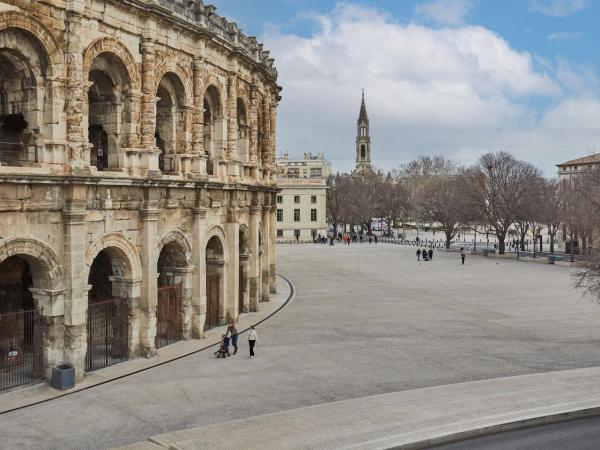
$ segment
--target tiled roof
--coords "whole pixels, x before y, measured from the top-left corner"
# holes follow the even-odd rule
[[[559,164],[557,164],[557,167],[560,167],[569,166],[582,164],[600,163],[600,153],[595,153],[597,154],[590,155],[572,160]]]

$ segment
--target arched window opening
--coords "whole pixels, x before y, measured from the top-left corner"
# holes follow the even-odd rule
[[[365,145],[362,145],[361,148],[361,159],[363,162],[366,158],[366,150]]]
[[[206,261],[207,265],[206,274],[206,284],[207,304],[205,326],[205,331],[220,325],[225,320],[223,308],[223,302],[222,298],[224,289],[224,285],[223,281],[224,275],[224,258],[223,243],[219,237],[213,236],[209,241],[206,248]]]
[[[221,105],[218,92],[215,86],[211,85],[207,90],[204,97],[204,147],[208,156],[207,167],[207,171],[210,176],[216,173],[215,167],[216,161],[222,153],[224,142],[223,129],[224,123]]]
[[[185,151],[185,145],[186,141],[185,128],[186,119],[185,114],[185,91],[182,83],[178,76],[173,73],[169,73],[164,76],[159,84],[157,91],[157,98],[156,143],[161,152],[159,158],[159,162],[160,170],[167,173],[177,171],[176,154]]]
[[[109,53],[102,53],[93,60],[88,77],[90,84],[88,91],[88,142],[92,145],[90,155],[90,164],[100,171],[118,168],[120,163],[119,155],[121,148],[127,146],[124,125],[130,122],[131,107],[130,92],[130,79],[124,64],[116,55]]]
[[[20,166],[29,165],[37,161],[37,146],[43,131],[43,116],[46,100],[46,90],[45,81],[48,75],[49,62],[45,51],[39,41],[33,35],[26,31],[14,28],[8,28],[0,32],[0,165]]]
[[[157,332],[156,331],[155,343],[156,349],[161,348],[182,340],[184,335],[183,322],[184,315],[183,302],[183,278],[185,275],[185,270],[188,266],[185,253],[176,242],[170,242],[164,246],[160,253],[157,265],[158,279]]]

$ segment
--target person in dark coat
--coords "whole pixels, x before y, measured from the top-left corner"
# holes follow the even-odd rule
[[[422,253],[420,249],[418,249],[416,253],[417,258],[420,263],[421,253],[422,255]]]
[[[432,261],[433,259],[433,249],[430,249],[428,253],[429,257],[429,260]]]

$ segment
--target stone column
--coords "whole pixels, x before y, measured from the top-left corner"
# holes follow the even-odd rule
[[[80,380],[84,378],[87,337],[86,327],[89,284],[88,286],[89,267],[85,264],[86,258],[86,233],[85,226],[87,213],[86,208],[86,201],[87,187],[79,185],[66,188],[68,200],[63,210],[64,244],[64,253],[63,257],[65,273],[65,285],[67,289],[64,295],[64,323],[65,327],[64,340],[64,362],[71,364],[76,369],[76,379]]]
[[[263,206],[262,211],[263,237],[263,243],[261,265],[262,271],[261,275],[262,291],[261,302],[268,302],[270,299],[270,290],[269,253],[270,248],[269,241],[271,233],[270,230],[270,214],[271,206]]]
[[[206,317],[206,269],[206,243],[205,239],[207,226],[206,216],[207,210],[197,206],[193,211],[194,215],[192,235],[192,262],[194,266],[194,270],[192,280],[192,295],[191,299],[192,313],[192,337],[197,339],[204,338],[204,328]]]
[[[240,290],[243,296],[243,298],[241,302],[242,308],[238,313],[246,313],[250,312],[250,288],[249,277],[251,254],[244,254],[239,256],[240,260],[240,269],[241,277],[239,281],[241,288]]]
[[[260,261],[261,257],[259,241],[259,226],[261,217],[262,209],[260,206],[251,206],[250,210],[249,239],[249,247],[251,255],[248,277],[249,289],[249,310],[252,312],[257,312],[259,308],[259,303],[261,300],[261,282]]]
[[[270,103],[269,96],[265,95],[263,99],[263,148],[261,149],[262,155],[262,166],[265,174],[264,179],[269,181],[270,177],[270,157],[271,147],[270,140],[271,136],[270,117]]]
[[[260,149],[258,149],[258,111],[261,106],[259,95],[258,88],[254,83],[251,87],[251,95],[250,118],[250,162],[255,163],[260,162]]]
[[[140,310],[141,312],[140,324],[141,328],[141,344],[145,357],[151,357],[156,355],[155,341],[157,324],[158,283],[158,275],[157,271],[158,255],[157,241],[158,237],[158,223],[159,209],[147,208],[140,210],[141,230],[141,248],[142,276]]]
[[[237,208],[230,208],[228,223],[224,225],[226,240],[228,247],[229,260],[227,262],[227,281],[224,299],[225,303],[226,316],[227,320],[235,320],[238,316],[239,278],[239,225],[238,221],[239,215]]]
[[[269,222],[269,235],[267,238],[267,244],[269,248],[268,254],[269,268],[269,290],[272,294],[276,293],[276,231],[277,227],[276,220],[276,215],[277,207],[272,205],[270,209]]]
[[[30,288],[35,304],[36,308],[39,312],[42,320],[43,358],[43,364],[44,378],[49,380],[51,378],[52,368],[64,361],[64,348],[64,298],[65,290],[51,290]]]
[[[68,11],[66,27],[67,41],[67,76],[66,115],[68,162],[71,172],[75,174],[89,171],[89,145],[84,141],[83,124],[84,88],[84,77],[87,81],[87,74],[83,74],[83,48],[81,40],[82,30],[82,17],[78,11]]]
[[[158,158],[160,152],[156,145],[155,133],[156,129],[156,102],[155,49],[155,45],[151,38],[144,37],[141,42],[142,64],[142,97],[141,120],[141,145],[147,158],[147,168],[151,174],[159,175]]]
[[[192,164],[192,172],[202,176],[207,176],[206,166],[208,157],[204,148],[204,138],[203,134],[204,118],[204,93],[205,89],[204,82],[204,63],[202,57],[196,57],[193,61],[193,93],[194,97],[192,115],[192,152],[194,156]]]
[[[114,298],[123,298],[128,300],[128,353],[129,359],[134,359],[140,355],[142,351],[140,339],[140,332],[141,312],[140,308],[141,298],[142,278],[108,277],[112,284],[112,294]],[[113,333],[118,334],[118,332]]]
[[[239,177],[240,173],[238,147],[237,105],[237,78],[236,73],[230,73],[228,77],[227,92],[227,118],[228,122],[227,129],[227,146],[228,168],[228,176]]]
[[[276,156],[277,152],[276,147],[276,127],[277,105],[277,96],[273,95],[271,104],[270,113],[270,150],[271,176],[271,183],[276,185],[276,175],[277,171],[276,166]]]

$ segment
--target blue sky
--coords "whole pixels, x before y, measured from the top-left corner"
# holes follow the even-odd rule
[[[274,55],[284,90],[278,125],[278,150],[299,156],[305,151],[324,151],[340,171],[352,169],[354,153],[355,124],[360,98],[360,88],[365,88],[372,125],[373,155],[376,166],[391,169],[421,154],[439,153],[469,164],[485,151],[507,150],[536,163],[550,176],[556,163],[600,150],[600,107],[599,84],[600,62],[600,29],[595,22],[600,18],[600,0],[369,0],[338,2],[325,0],[218,0],[213,2],[221,14],[238,23],[247,34],[257,36]]]

